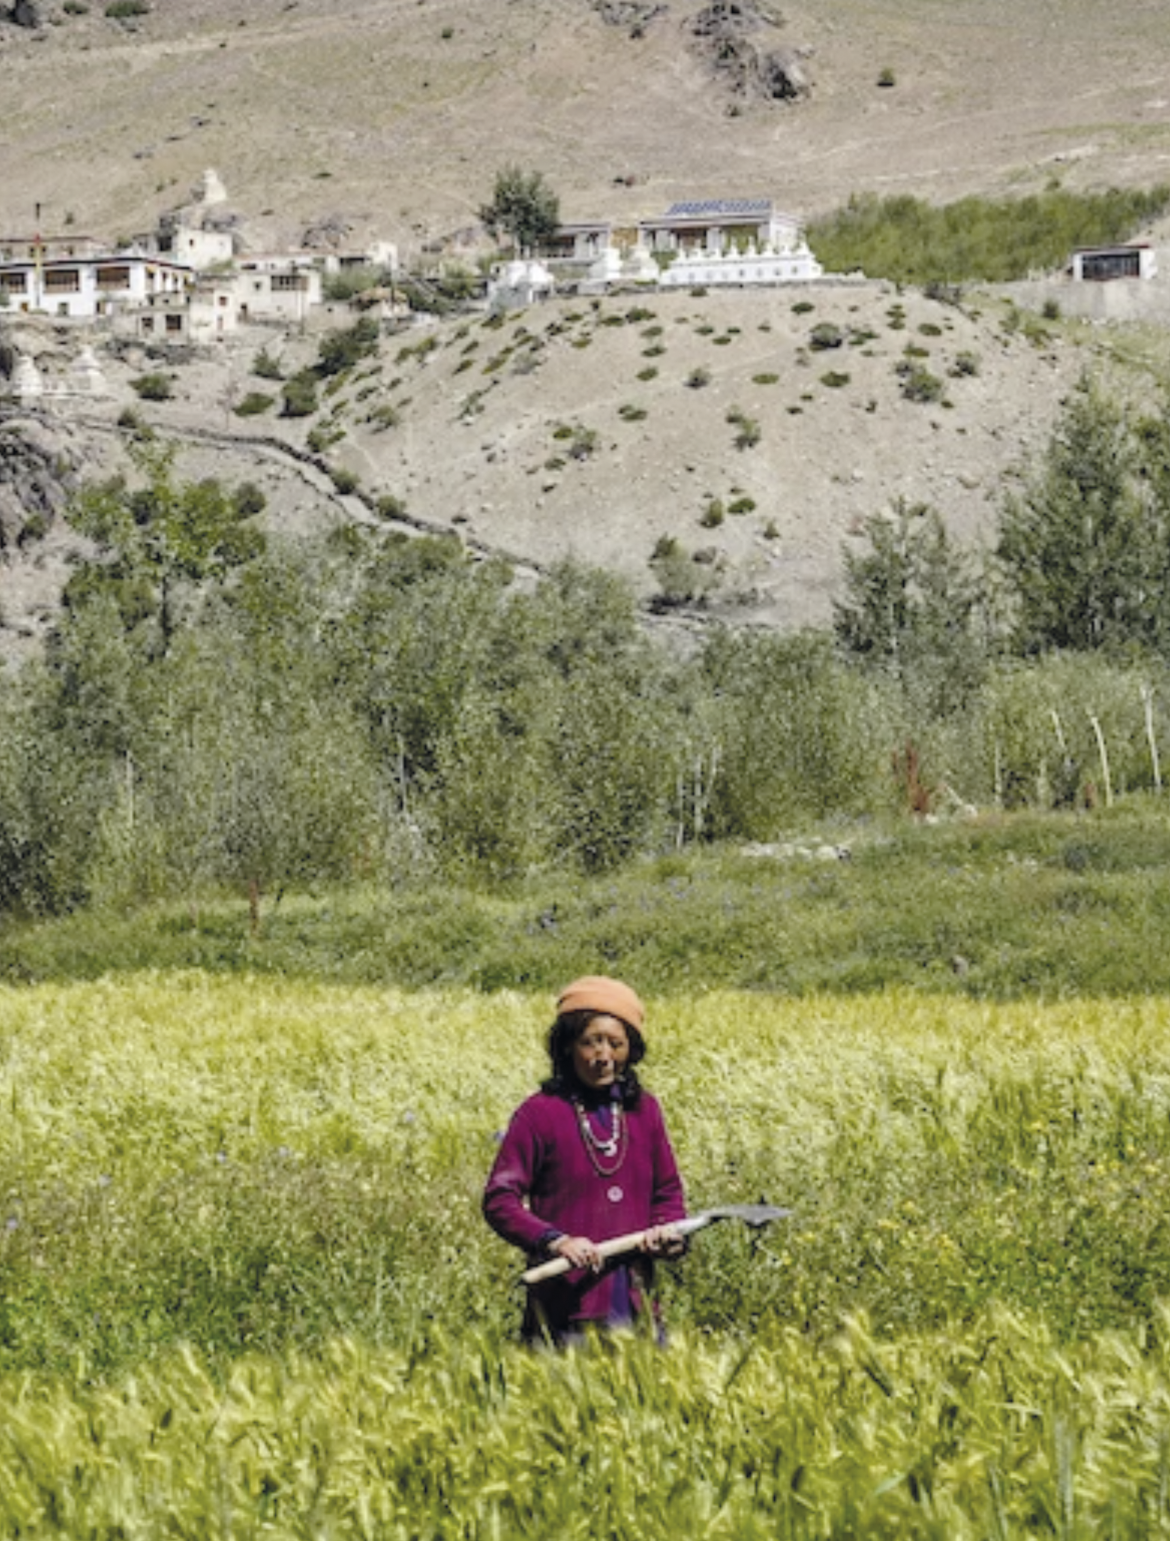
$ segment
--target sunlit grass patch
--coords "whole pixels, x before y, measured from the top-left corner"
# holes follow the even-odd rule
[[[545,1072],[543,1037],[553,1008],[543,993],[396,990],[186,973],[0,991],[0,1267],[0,1364],[62,1366],[76,1350],[107,1368],[188,1340],[216,1356],[317,1344],[339,1331],[402,1343],[430,1322],[455,1332],[472,1320],[503,1333],[514,1317],[517,1260],[484,1227],[477,1211],[482,1181],[509,1113]],[[794,1220],[759,1237],[727,1227],[704,1236],[667,1286],[675,1319],[712,1331],[792,1324],[821,1335],[845,1312],[865,1308],[883,1333],[956,1323],[998,1301],[1041,1314],[1061,1336],[1145,1322],[1170,1288],[1170,1250],[1161,1223],[1170,1197],[1170,1004],[1153,999],[994,1006],[898,991],[878,996],[782,998],[725,991],[651,998],[649,1083],[663,1098],[694,1207],[768,1199],[792,1207]]]
[[[992,1312],[961,1337],[919,1336],[883,1345],[857,1317],[822,1345],[792,1330],[723,1344],[679,1333],[671,1350],[630,1338],[557,1356],[509,1349],[473,1329],[456,1338],[433,1334],[424,1355],[336,1340],[312,1358],[248,1357],[221,1379],[189,1350],[109,1385],[14,1379],[3,1386],[5,1439],[0,1450],[0,1534],[219,1535],[229,1514],[232,1535],[435,1536],[606,1536],[664,1541],[682,1536],[956,1538],[1036,1534],[1143,1536],[1165,1511],[1170,1462],[1164,1430],[1170,1399],[1165,1330],[1147,1340],[1103,1338],[1066,1351],[1032,1318]]]

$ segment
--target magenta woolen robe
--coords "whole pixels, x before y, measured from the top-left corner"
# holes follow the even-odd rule
[[[614,1171],[615,1158],[598,1157],[602,1172],[591,1162],[572,1102],[565,1096],[541,1092],[529,1097],[515,1112],[499,1149],[484,1192],[483,1209],[488,1223],[503,1239],[525,1251],[534,1262],[545,1259],[544,1245],[551,1232],[587,1237],[596,1242],[686,1217],[683,1186],[657,1099],[643,1090],[634,1109],[622,1111],[624,1160]],[[621,1318],[626,1301],[636,1313],[642,1304],[636,1283],[630,1284],[628,1257],[613,1260],[599,1275],[580,1269],[530,1288],[523,1334],[532,1340],[547,1333],[556,1339],[590,1324],[603,1324]]]

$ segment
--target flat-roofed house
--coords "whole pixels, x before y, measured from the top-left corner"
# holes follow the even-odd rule
[[[159,254],[202,271],[210,267],[230,265],[235,255],[234,238],[230,230],[203,227],[176,222],[172,226],[161,228],[155,240]]]
[[[1071,258],[1071,275],[1074,280],[1099,282],[1120,279],[1153,279],[1157,273],[1156,255],[1153,248],[1145,244],[1131,244],[1076,250]]]
[[[151,297],[161,294],[182,294],[195,278],[191,267],[135,251],[104,253],[92,249],[97,243],[88,242],[66,256],[64,241],[21,242],[21,256],[0,257],[0,291],[9,307],[22,312],[46,314],[57,318],[89,320],[146,304]],[[12,249],[12,243],[0,243],[0,250]]]
[[[275,321],[294,324],[303,322],[309,309],[322,303],[322,275],[315,254],[304,252],[251,254],[239,261],[235,285],[238,318],[241,323],[252,321]]]
[[[616,243],[614,229],[609,221],[584,221],[559,225],[552,234],[540,243],[538,256],[544,261],[590,264]]]
[[[801,239],[802,225],[797,218],[777,210],[771,199],[713,199],[676,202],[663,215],[642,219],[639,225],[642,240],[652,251],[687,253],[698,251],[715,254],[731,251],[767,250],[778,251],[794,246]]]

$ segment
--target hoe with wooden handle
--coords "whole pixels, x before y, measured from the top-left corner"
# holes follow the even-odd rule
[[[706,1210],[671,1224],[671,1228],[678,1236],[686,1236],[719,1221],[730,1219],[739,1220],[751,1227],[758,1228],[791,1215],[791,1210],[762,1203],[753,1205],[725,1206]],[[597,1250],[603,1259],[639,1250],[644,1242],[646,1231],[642,1230],[604,1240],[598,1244]],[[559,1257],[529,1269],[522,1276],[524,1284],[535,1284],[558,1276],[571,1270],[573,1265],[564,1257]]]

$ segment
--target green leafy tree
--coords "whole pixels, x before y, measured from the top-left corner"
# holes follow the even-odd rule
[[[845,597],[834,605],[834,630],[839,647],[849,656],[895,677],[913,700],[932,716],[963,708],[981,677],[985,653],[986,615],[972,557],[954,545],[937,511],[928,505],[897,500],[890,516],[876,515],[865,521],[866,552],[845,552]]]
[[[1020,494],[1008,500],[1001,516],[997,552],[1014,609],[1014,645],[1025,654],[1061,649],[1084,652],[1156,644],[1166,637],[1170,548],[1167,541],[1164,473],[1159,487],[1157,455],[1144,457],[1122,407],[1107,398],[1093,381],[1084,378],[1069,398],[1041,462]],[[1147,460],[1154,463],[1155,476],[1147,476]]]
[[[351,327],[331,332],[320,340],[315,371],[319,376],[328,378],[343,372],[377,351],[379,336],[379,325],[373,317],[363,315]]]
[[[893,792],[888,770],[890,748],[903,734],[899,701],[886,681],[850,667],[834,654],[831,638],[814,633],[785,637],[727,632],[714,632],[703,651],[702,670],[707,694],[718,704],[718,720],[713,726],[720,753],[710,784],[707,832],[716,837],[773,841],[802,820],[885,807]]]
[[[85,491],[66,513],[71,526],[97,544],[99,558],[80,567],[66,590],[66,604],[74,609],[100,594],[113,598],[129,630],[148,620],[156,622],[160,651],[168,650],[176,627],[175,601],[181,587],[219,578],[261,554],[266,538],[249,520],[258,511],[256,490],[251,486],[235,497],[214,479],[181,483],[174,477],[174,449],[147,443],[134,446],[130,452],[143,483],[135,488],[120,476]]]
[[[552,236],[559,223],[559,201],[540,171],[526,171],[515,165],[509,165],[497,172],[491,201],[481,207],[479,214],[489,231],[498,239],[505,236],[518,250],[532,250]]]
[[[311,416],[318,409],[317,377],[312,368],[300,371],[284,383],[282,391],[282,416],[292,418]]]

